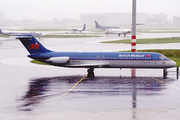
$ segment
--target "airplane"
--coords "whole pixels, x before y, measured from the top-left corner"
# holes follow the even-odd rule
[[[94,26],[98,29],[106,30],[109,29],[121,29],[119,27],[115,26],[103,26],[99,25],[97,21],[95,21],[95,25],[97,26]]]
[[[42,33],[32,32],[3,32],[0,28],[0,34],[10,36],[15,36],[26,35],[30,35],[31,34],[32,35],[40,38],[41,37],[46,35]]]
[[[30,35],[26,36],[18,36],[17,39],[19,39],[30,54],[28,57],[51,65],[63,67],[78,68],[88,68],[87,72],[87,76],[90,77],[94,77],[94,68],[142,68],[163,69],[166,71],[167,68],[175,67],[176,63],[172,60],[167,58],[163,55],[159,53],[149,52],[56,52],[48,49],[43,46],[34,36]]]
[[[121,34],[124,34],[125,37],[127,33],[128,34],[132,32],[132,30],[130,29],[107,29],[105,32],[106,36],[109,34],[118,34],[119,37]]]
[[[82,30],[77,29],[73,29],[70,31],[75,33],[77,31],[81,32],[86,30],[86,25],[85,23]]]

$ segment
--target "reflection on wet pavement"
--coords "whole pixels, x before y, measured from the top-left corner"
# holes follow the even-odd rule
[[[156,79],[161,80],[159,81],[156,80],[151,77],[138,77],[134,78],[128,77],[95,77],[97,78],[89,79],[91,78],[86,78],[81,82],[70,92],[72,94],[67,94],[67,96],[70,95],[68,96],[83,94],[96,96],[100,95],[101,96],[117,96],[132,95],[132,108],[136,108],[136,99],[137,95],[140,96],[153,96],[162,94],[161,91],[165,90],[167,85],[161,82],[160,81],[162,81],[169,84],[176,80],[175,79],[169,78],[163,79],[165,78],[156,78]],[[64,76],[62,77],[53,77],[43,78],[31,79],[29,82],[29,87],[27,92],[22,97],[22,98],[18,100],[21,101],[17,108],[20,110],[26,111],[30,111],[37,107],[41,102],[42,101],[47,101],[52,99],[53,98],[58,98],[58,97],[66,92],[83,77],[81,76]]]

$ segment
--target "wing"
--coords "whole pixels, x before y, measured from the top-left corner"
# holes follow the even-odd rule
[[[109,65],[109,63],[85,63],[83,64],[77,64],[71,65],[67,65],[65,66],[72,67],[97,67],[95,68],[108,67]]]

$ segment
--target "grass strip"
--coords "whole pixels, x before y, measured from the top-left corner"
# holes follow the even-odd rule
[[[179,43],[180,41],[180,37],[172,37],[168,38],[148,38],[140,39],[136,39],[136,44],[154,44],[169,43]],[[131,44],[131,39],[127,39],[123,40],[118,40],[112,41],[100,42],[103,43],[118,43]]]

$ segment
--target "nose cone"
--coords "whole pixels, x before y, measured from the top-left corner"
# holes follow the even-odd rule
[[[175,67],[176,66],[176,62],[172,60],[171,61],[169,64],[169,67]]]

